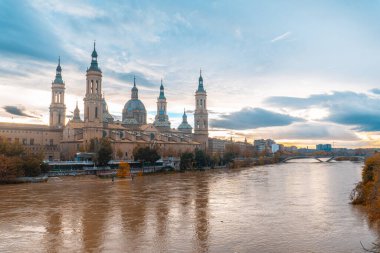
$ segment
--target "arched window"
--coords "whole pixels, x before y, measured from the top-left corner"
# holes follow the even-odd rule
[[[93,88],[94,84],[92,79],[91,82],[91,92],[89,93],[93,93],[93,90],[94,86]]]
[[[89,107],[87,107],[87,119],[89,119]]]
[[[58,116],[58,124],[61,124],[61,113],[59,113]]]
[[[99,108],[95,107],[95,118],[98,118],[98,109]]]
[[[97,79],[96,82],[96,93],[99,93],[99,84]]]
[[[202,107],[202,99],[200,99],[200,104]]]

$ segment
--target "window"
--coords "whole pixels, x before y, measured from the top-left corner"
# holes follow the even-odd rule
[[[30,139],[30,145],[34,145],[34,139]]]
[[[94,86],[93,88],[94,84],[92,79],[91,82],[91,92],[89,93],[93,93],[93,90]]]
[[[22,139],[22,144],[25,145],[27,144],[27,139],[25,138]]]
[[[95,118],[98,118],[98,109],[99,108],[95,107]]]
[[[61,124],[61,114],[59,112],[58,117],[58,124]]]

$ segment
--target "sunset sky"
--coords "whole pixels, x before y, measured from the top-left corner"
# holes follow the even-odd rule
[[[215,0],[169,1],[101,1],[5,0],[0,2],[0,121],[48,124],[51,84],[54,78],[58,57],[61,56],[62,73],[66,86],[66,98],[67,114],[71,115],[77,101],[82,112],[85,89],[85,71],[90,64],[93,41],[96,40],[99,65],[103,72],[103,88],[111,114],[120,119],[123,106],[129,100],[134,74],[139,88],[139,97],[144,103],[148,111],[148,122],[153,122],[161,77],[163,81],[168,104],[169,118],[174,128],[179,125],[184,108],[188,111],[189,124],[193,124],[194,95],[201,67],[208,96],[210,136],[242,140],[246,137],[250,141],[261,138],[271,138],[281,143],[304,146],[320,143],[332,143],[336,147],[380,147],[380,1],[298,1]]]

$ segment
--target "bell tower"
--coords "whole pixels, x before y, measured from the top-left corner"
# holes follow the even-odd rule
[[[161,81],[159,97],[157,99],[157,114],[155,117],[154,126],[164,131],[166,131],[170,130],[170,124],[169,119],[167,113],[167,103],[166,98],[164,92],[164,88],[163,83],[161,78]]]
[[[62,69],[60,63],[60,57],[58,60],[58,65],[56,69],[56,75],[54,80],[52,83],[52,91],[51,104],[49,108],[50,114],[49,119],[49,123],[50,127],[61,128],[65,126],[66,111],[66,107],[64,102],[65,84],[62,78]]]
[[[203,150],[207,151],[208,145],[208,122],[207,99],[207,94],[205,88],[204,90],[202,72],[200,71],[199,81],[198,84],[198,88],[195,93],[195,103],[196,103],[194,115],[194,139],[195,141],[200,143]]]
[[[102,85],[102,74],[101,70],[98,66],[98,62],[97,59],[98,55],[95,46],[95,41],[94,43],[94,47],[93,51],[91,55],[92,59],[91,63],[90,68],[87,69],[86,78],[86,92],[84,100],[84,122],[95,122],[99,123],[103,120]]]

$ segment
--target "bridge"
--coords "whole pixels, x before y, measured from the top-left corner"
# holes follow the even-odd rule
[[[359,156],[351,155],[353,156],[348,155],[346,156],[294,156],[285,158],[282,162],[285,163],[291,160],[302,159],[314,159],[319,162],[327,162],[338,161],[355,159],[355,161],[364,161],[366,157],[367,156]],[[322,160],[323,159],[325,160]]]

